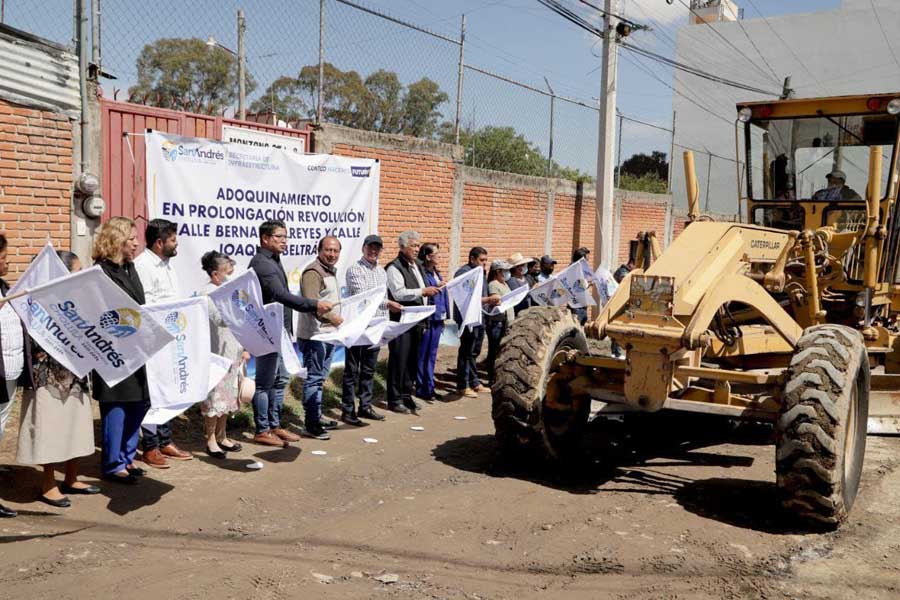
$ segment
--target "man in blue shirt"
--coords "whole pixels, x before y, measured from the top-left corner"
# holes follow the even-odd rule
[[[485,334],[482,312],[482,324],[472,327],[468,327],[459,334],[460,343],[457,362],[457,392],[461,395],[467,397],[477,397],[477,393],[487,389],[481,382],[477,374],[476,361],[481,352]],[[490,263],[487,250],[477,245],[470,250],[467,264],[457,270],[453,277],[458,277],[474,269],[479,268],[483,270],[484,276],[482,291],[482,305],[495,306],[500,303],[500,296],[488,296],[487,271]],[[454,320],[459,327],[463,321],[458,307],[454,307]]]

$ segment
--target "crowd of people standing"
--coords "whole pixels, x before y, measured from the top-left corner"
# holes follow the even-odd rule
[[[296,340],[307,373],[303,383],[304,436],[325,441],[339,425],[322,412],[323,387],[331,368],[335,345],[312,338],[341,325],[340,299],[384,286],[388,292],[374,316],[397,321],[408,307],[433,306],[435,312],[389,342],[385,406],[388,411],[400,414],[416,413],[424,408],[418,403],[442,398],[433,381],[438,349],[447,321],[452,318],[460,331],[455,385],[458,396],[473,398],[487,390],[476,365],[487,337],[488,353],[485,365],[490,385],[501,341],[517,314],[532,306],[528,296],[516,306],[502,312],[492,311],[504,295],[523,286],[534,287],[551,277],[557,262],[550,257],[528,258],[519,253],[491,262],[487,249],[477,245],[469,251],[467,263],[454,273],[454,278],[478,268],[483,273],[481,322],[463,327],[459,308],[451,308],[446,277],[440,272],[440,246],[424,242],[415,230],[399,234],[399,254],[382,266],[383,239],[375,233],[364,238],[361,255],[346,270],[345,281],[339,281],[337,267],[342,251],[340,239],[329,235],[319,240],[316,258],[302,271],[299,294],[292,293],[281,258],[287,247],[287,228],[282,221],[266,221],[259,226],[259,246],[248,267],[257,274],[264,303],[277,302],[284,307],[284,327]],[[142,464],[153,469],[169,469],[173,461],[188,461],[194,457],[174,444],[170,423],[141,427],[151,402],[145,367],[111,387],[95,373],[83,380],[74,376],[33,343],[8,301],[0,306],[0,390],[0,440],[19,387],[23,387],[17,457],[20,464],[42,466],[43,480],[39,500],[56,507],[69,507],[72,495],[100,493],[99,487],[78,480],[79,459],[93,454],[95,446],[91,397],[100,404],[101,479],[114,484],[137,485],[147,472],[136,464],[140,445]],[[246,393],[246,366],[250,359],[210,300],[209,305],[211,351],[229,360],[229,371],[201,405],[207,455],[220,459],[243,448],[226,434],[227,417],[240,409],[242,395],[252,402],[255,444],[283,448],[301,439],[282,425],[283,398],[290,379],[281,351],[256,357],[252,401]],[[133,220],[115,216],[101,227],[93,245],[93,263],[139,305],[177,300],[193,290],[180,289],[170,260],[178,254],[177,224],[160,218],[149,221],[144,232],[146,248],[138,255],[138,230]],[[340,421],[354,428],[386,417],[375,409],[375,376],[380,349],[356,345],[345,350]],[[196,293],[206,295],[229,280],[236,262],[216,250],[204,254],[199,266],[208,279]],[[0,234],[0,294],[7,295],[7,239]],[[71,273],[82,269],[77,255],[61,250],[57,253]],[[16,512],[0,505],[0,517],[14,517]],[[56,480],[57,464],[65,475],[61,485]],[[293,311],[299,313],[295,332]]]

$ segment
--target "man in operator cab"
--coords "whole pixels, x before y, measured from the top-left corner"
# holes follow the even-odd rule
[[[860,195],[854,190],[845,184],[846,180],[846,176],[844,172],[839,170],[834,170],[826,176],[828,184],[826,188],[820,189],[813,194],[812,200],[817,201],[856,201],[861,200]]]

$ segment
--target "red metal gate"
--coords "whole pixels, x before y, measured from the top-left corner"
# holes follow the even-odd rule
[[[310,130],[289,129],[265,124],[179,111],[110,100],[101,97],[102,124],[101,128],[103,165],[102,180],[102,196],[106,202],[106,209],[101,220],[105,221],[114,216],[124,216],[134,219],[147,219],[145,180],[145,146],[143,136],[130,134],[144,134],[147,129],[186,136],[221,140],[222,126],[226,125],[305,139],[305,148],[310,148]],[[144,227],[138,227],[142,241]]]

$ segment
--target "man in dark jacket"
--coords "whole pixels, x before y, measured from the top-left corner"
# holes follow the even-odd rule
[[[457,362],[457,391],[461,396],[470,397],[477,397],[477,393],[487,390],[478,377],[476,361],[481,351],[485,334],[484,324],[465,328],[459,335],[460,343]],[[457,270],[453,277],[458,277],[474,269],[482,269],[484,275],[481,304],[488,306],[496,306],[500,301],[500,296],[490,296],[488,292],[487,271],[490,263],[487,250],[479,245],[469,250],[468,263]],[[454,320],[459,327],[462,322],[462,317],[457,307],[454,305]]]
[[[293,310],[304,312],[315,312],[321,316],[331,311],[334,305],[330,302],[305,298],[291,293],[288,287],[288,280],[279,256],[287,249],[287,228],[283,221],[265,221],[259,228],[260,244],[250,264],[260,281],[263,303],[278,302],[284,306],[284,327],[289,333],[293,333]],[[285,390],[290,379],[279,351],[267,355],[256,357],[256,390],[253,400],[253,406],[256,434],[253,441],[266,446],[283,447],[292,441],[299,441],[299,436],[281,428],[281,412]]]

